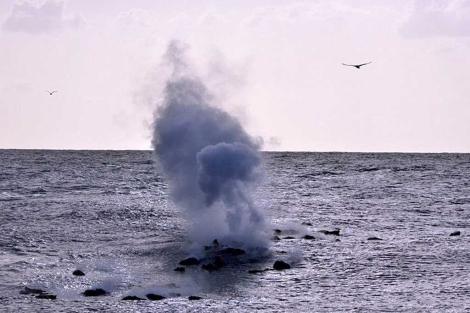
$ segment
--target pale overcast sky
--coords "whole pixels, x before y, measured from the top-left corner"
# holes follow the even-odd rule
[[[245,0],[228,1],[192,0],[68,0],[24,1],[0,0],[0,148],[73,149],[151,149],[150,128],[154,107],[159,98],[159,65],[169,40],[176,39],[189,45],[188,56],[218,100],[219,105],[239,117],[250,134],[264,138],[264,150],[315,151],[443,152],[470,152],[470,0],[389,0],[327,0],[323,1]],[[373,61],[360,69],[344,66],[340,63],[363,63]],[[51,97],[45,90],[59,90]]]

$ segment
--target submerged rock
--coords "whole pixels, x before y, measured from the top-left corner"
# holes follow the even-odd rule
[[[190,257],[190,258],[185,259],[179,262],[180,265],[189,266],[194,265],[198,265],[200,264],[200,260],[194,257]]]
[[[89,289],[84,291],[83,294],[86,297],[103,296],[108,294],[107,291],[101,288],[96,288],[98,289]]]
[[[247,272],[250,274],[256,274],[261,273],[272,270],[270,269],[266,268],[268,269],[258,270],[260,269],[250,270]]]
[[[280,241],[281,240],[279,236],[276,235],[272,237],[272,240],[275,241]]]
[[[453,232],[448,236],[460,236],[461,234],[461,232],[459,231],[455,231]]]
[[[166,298],[165,297],[160,295],[149,293],[151,294],[147,294],[146,297],[150,300],[154,300],[154,301],[158,300],[162,300]]]
[[[274,234],[278,235],[282,233],[282,230],[278,229],[274,229]]]
[[[292,267],[289,264],[283,261],[278,260],[277,262],[276,260],[273,266],[273,269],[278,270],[282,270],[289,269]]]
[[[308,235],[308,234],[304,236],[303,239],[311,240],[315,240],[315,237],[311,235]]]
[[[145,300],[145,299],[135,296],[127,296],[123,298],[121,299],[123,300]]]
[[[233,256],[242,255],[246,254],[246,251],[242,249],[236,248],[232,248],[231,247],[223,249],[219,252],[222,254],[228,254]]]
[[[378,237],[374,237],[376,236],[367,238],[367,240],[372,241],[381,241],[382,239]]]
[[[179,272],[185,272],[185,268],[183,267],[178,267],[174,269],[174,271]]]
[[[207,263],[209,264],[204,264],[202,265],[202,269],[210,272],[212,271],[219,270],[219,268],[213,264],[211,263]]]
[[[85,273],[80,270],[75,270],[72,274],[76,276],[85,276]]]
[[[291,240],[296,239],[296,238],[292,236],[289,236],[282,238],[286,240]]]
[[[38,295],[34,298],[43,299],[55,300],[58,297],[55,295],[50,294],[42,293]]]
[[[41,289],[37,289],[33,288],[25,287],[24,290],[20,291],[21,294],[40,294],[45,293],[45,291]]]
[[[202,298],[198,296],[190,296],[189,295],[188,300],[201,300]]]
[[[319,232],[324,234],[327,235],[332,235],[339,236],[340,234],[340,229],[336,228],[336,229],[331,231],[325,230],[320,230]]]

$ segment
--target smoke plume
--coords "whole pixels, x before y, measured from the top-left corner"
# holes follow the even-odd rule
[[[165,61],[171,72],[163,90],[164,95],[163,102],[158,106],[154,122],[153,147],[164,174],[170,185],[173,201],[185,211],[191,225],[190,234],[193,241],[202,245],[216,239],[249,247],[265,245],[264,234],[264,219],[251,200],[249,191],[259,182],[261,158],[259,151],[259,145],[243,128],[238,120],[214,105],[215,100],[199,77],[193,74],[185,58],[185,50],[179,42],[171,42],[164,57]]]

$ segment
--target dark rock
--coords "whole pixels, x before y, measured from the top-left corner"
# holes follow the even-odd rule
[[[213,246],[219,246],[219,243],[217,239],[214,239],[212,243]]]
[[[276,235],[272,237],[272,240],[275,241],[280,241],[281,240],[279,236]]]
[[[180,272],[182,272],[180,273],[185,272],[185,268],[183,267],[178,267],[173,270],[175,271]]]
[[[201,261],[194,257],[190,257],[190,258],[185,259],[179,262],[180,265],[188,266],[195,265],[199,265]]]
[[[216,256],[214,261],[214,265],[219,268],[226,266],[227,264],[220,256]]]
[[[282,233],[282,230],[278,229],[274,229],[274,234],[278,235]]]
[[[461,234],[461,232],[459,231],[455,231],[453,232],[448,236],[460,236]]]
[[[188,300],[201,300],[202,298],[198,296],[190,296],[189,295]]]
[[[292,236],[288,236],[283,238],[283,239],[292,240],[296,238]]]
[[[85,273],[80,270],[75,270],[72,274],[76,276],[85,276]]]
[[[86,297],[102,296],[107,294],[107,293],[104,289],[98,288],[97,289],[93,289],[85,290],[85,292],[83,292],[83,295]]]
[[[378,237],[377,237],[373,236],[375,237],[370,237],[366,240],[375,241],[381,241],[382,239]]]
[[[43,293],[40,294],[35,297],[39,299],[45,299],[54,300],[58,297],[55,295]]]
[[[135,296],[127,296],[123,298],[121,299],[123,300],[145,300],[145,299]]]
[[[283,261],[278,261],[280,260],[276,261],[275,262],[273,266],[273,269],[277,270],[281,270],[290,269],[291,267],[290,265]]]
[[[302,222],[301,225],[310,226],[314,226],[309,222]]]
[[[339,236],[340,234],[340,229],[336,229],[331,231],[325,230],[320,230],[319,232],[324,234],[327,235],[332,235]]]
[[[246,254],[245,250],[237,248],[232,248],[230,247],[228,248],[223,249],[219,252],[222,254],[228,254],[233,256],[242,255]]]
[[[306,235],[302,238],[304,239],[311,240],[315,240],[315,237],[311,235]]]
[[[152,293],[146,295],[146,297],[150,300],[161,300],[165,299],[165,297],[160,295],[154,294],[150,294]]]
[[[45,293],[45,291],[40,289],[28,288],[30,287],[26,287],[19,293],[24,294],[40,294]]]
[[[220,269],[213,264],[211,263],[207,263],[209,264],[204,264],[202,265],[202,269],[210,272],[215,270],[219,270]]]

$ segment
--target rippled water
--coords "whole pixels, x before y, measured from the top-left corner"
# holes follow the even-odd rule
[[[179,261],[188,255],[187,225],[180,211],[168,199],[168,187],[155,165],[151,152],[121,151],[36,151],[0,150],[0,311],[17,312],[53,311],[58,312],[83,312],[100,310],[112,312],[186,312],[266,311],[345,312],[464,312],[470,310],[470,247],[468,234],[470,230],[470,154],[365,154],[343,153],[264,153],[266,178],[255,194],[256,203],[266,215],[273,229],[281,229],[280,240],[272,242],[269,253],[262,257],[250,255],[238,257],[222,270],[208,273],[197,267],[190,268],[183,274],[172,271]],[[57,296],[56,300],[41,299],[19,293],[26,287],[42,289]],[[294,266],[289,270],[249,274],[249,270],[271,268],[275,260],[283,260]],[[148,293],[162,294],[168,298],[161,301],[122,301],[122,296],[131,295],[144,296]],[[104,288],[110,295],[86,298],[81,292],[91,288]],[[340,229],[340,236],[326,235],[318,231]],[[71,274],[77,268],[87,273],[82,278]],[[188,301],[190,295],[201,296],[202,300]],[[316,240],[302,239],[307,234],[315,236]],[[455,231],[461,231],[461,236],[448,236]],[[367,240],[374,236],[383,240]]]

